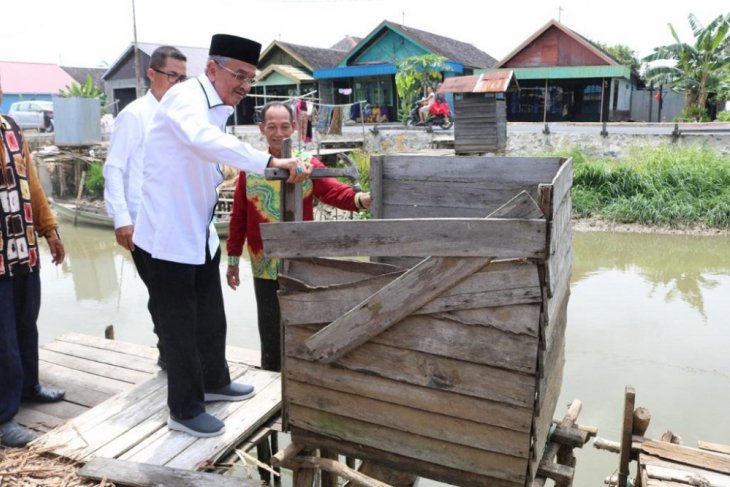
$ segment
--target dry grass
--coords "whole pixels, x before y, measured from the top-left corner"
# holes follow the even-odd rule
[[[76,474],[81,464],[64,458],[55,456],[36,448],[11,449],[5,448],[0,448],[0,485],[11,487],[41,486],[46,487],[113,487],[115,484],[106,481],[96,482],[81,478]]]

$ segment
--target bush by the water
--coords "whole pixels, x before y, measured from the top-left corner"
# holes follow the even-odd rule
[[[578,149],[563,155],[573,157],[574,166],[573,203],[574,215],[580,218],[597,217],[623,223],[635,223],[672,226],[701,225],[722,228],[730,228],[730,157],[709,149],[698,147],[633,147],[626,158],[618,160],[587,160]]]

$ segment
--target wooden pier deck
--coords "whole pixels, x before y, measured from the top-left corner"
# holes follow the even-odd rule
[[[108,458],[180,469],[195,470],[218,460],[252,435],[260,435],[262,427],[279,412],[281,403],[280,374],[257,369],[258,352],[228,346],[227,355],[232,377],[255,385],[258,394],[246,401],[209,403],[207,410],[226,422],[226,432],[220,437],[199,439],[168,430],[166,398],[167,390],[166,375],[156,366],[157,350],[151,347],[77,334],[66,334],[40,348],[40,372],[42,384],[66,388],[66,400],[55,404],[24,404],[16,417],[19,423],[44,433],[34,444],[46,451],[83,462],[96,458]]]

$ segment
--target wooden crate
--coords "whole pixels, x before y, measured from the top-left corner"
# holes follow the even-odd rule
[[[454,132],[454,147],[456,154],[468,154],[504,151],[506,147],[507,133],[507,126],[506,107],[503,93],[456,93],[454,101],[454,107],[455,115],[458,121],[455,125]]]
[[[561,384],[571,260],[570,200],[571,160],[552,158],[510,158],[389,156],[372,158],[373,221],[283,223],[262,226],[267,254],[287,258],[281,280],[280,300],[284,341],[283,396],[285,425],[292,433],[294,440],[376,462],[397,469],[458,485],[521,486],[532,481],[545,444]],[[348,261],[317,258],[321,255],[334,257],[357,256],[377,257],[385,262]]]

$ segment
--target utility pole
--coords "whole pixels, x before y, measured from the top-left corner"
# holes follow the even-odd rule
[[[136,86],[136,98],[140,98],[143,94],[143,90],[141,84],[141,78],[139,58],[139,52],[137,40],[136,17],[135,0],[132,0],[133,20],[134,50],[134,63]]]
[[[562,5],[561,7],[560,5],[558,8],[558,22],[561,23],[561,16],[563,9]]]

